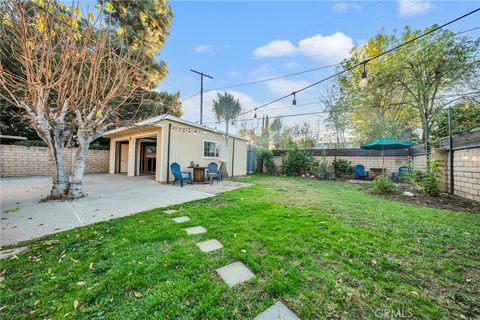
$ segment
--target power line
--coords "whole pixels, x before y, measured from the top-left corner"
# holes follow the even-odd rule
[[[302,74],[316,71],[328,68],[342,65],[340,63],[330,65],[306,70],[290,74],[274,77],[248,82],[239,83],[216,88],[208,89],[203,92],[206,92],[228,89],[238,87],[270,81],[285,78]],[[326,25],[330,23],[344,18],[344,17],[352,15],[362,11],[363,10],[379,4],[385,1],[383,0],[375,2],[368,6],[364,7],[359,11],[354,11],[337,18],[331,20],[324,23],[310,28],[311,29]],[[371,19],[367,22],[363,24],[369,24],[377,20],[382,19],[392,14],[400,12],[397,10],[381,16],[375,19]],[[197,92],[193,94],[182,100],[182,103],[200,94],[200,92]],[[472,31],[478,28],[473,28],[475,29],[464,31],[467,32]],[[414,6],[412,4],[406,7]],[[352,28],[342,29],[347,30]]]
[[[240,115],[242,115],[249,113],[265,107],[274,103],[301,92],[328,80],[336,77],[349,71],[354,69],[382,56],[399,49],[430,34],[431,34],[453,23],[458,21],[479,11],[480,11],[480,7],[476,9],[432,29],[418,36],[407,41],[388,50],[382,52],[374,56],[368,58],[356,64],[329,76],[297,90],[269,102],[263,104],[258,107],[252,109],[244,112]]]
[[[271,81],[283,78],[286,78],[294,76],[312,72],[329,68],[339,66],[341,65],[341,63],[337,63],[335,64],[327,65],[310,69],[305,70],[289,74],[262,79],[254,81],[246,82],[219,87],[205,90],[204,93],[212,91],[222,90],[227,89],[244,86],[254,84]],[[200,91],[189,96],[183,100],[181,101],[183,102],[195,96],[200,94]]]
[[[283,115],[273,116],[269,116],[269,119],[294,117],[310,115],[321,114],[329,113],[331,111],[327,110],[324,110],[320,111],[311,112],[303,113],[299,113]],[[459,98],[455,100],[461,99],[463,97],[476,94],[480,94],[480,91],[473,91],[475,92],[471,92],[456,94],[450,94],[440,95],[437,97],[442,98],[453,97],[457,97]],[[234,122],[239,122],[254,121],[260,119],[258,118],[252,118],[248,119],[242,119],[234,120]],[[336,110],[334,111],[341,112],[348,112],[352,110],[348,109],[342,109],[340,110]],[[303,104],[296,105],[299,106],[307,105],[311,104],[315,104],[322,101],[317,101],[319,102],[315,102]],[[209,123],[212,124],[214,123]]]

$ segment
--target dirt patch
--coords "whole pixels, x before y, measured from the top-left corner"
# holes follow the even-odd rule
[[[402,195],[403,191],[412,192],[410,187],[403,185],[397,185],[398,191],[394,193],[379,195],[372,192],[371,189],[364,189],[363,191],[380,198],[387,199],[429,207],[458,211],[475,213],[480,214],[480,202],[475,201],[448,194],[442,194],[438,197],[431,197],[416,193],[414,197],[410,197]]]

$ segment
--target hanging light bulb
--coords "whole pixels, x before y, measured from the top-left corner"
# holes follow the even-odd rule
[[[255,108],[254,118],[256,119],[257,117],[257,112],[256,114],[257,108]]]
[[[297,101],[296,100],[296,92],[292,92],[293,94],[293,98],[292,105],[296,105]]]
[[[368,85],[368,80],[367,73],[365,67],[366,66],[366,62],[364,62],[363,67],[363,69],[360,82],[359,83],[360,87],[364,87]]]
[[[234,120],[232,119],[231,124],[233,127],[234,123]]]

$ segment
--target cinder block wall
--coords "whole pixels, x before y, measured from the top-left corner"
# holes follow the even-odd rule
[[[480,148],[473,148],[454,151],[454,194],[466,198],[478,201],[480,201]],[[449,164],[447,164],[448,171],[447,176],[449,180],[450,173]]]
[[[398,169],[402,166],[406,166],[409,158],[408,156],[385,156],[385,165],[383,165],[383,161],[381,156],[337,156],[337,159],[345,159],[352,162],[353,165],[361,164],[364,165],[366,170],[368,171],[372,168],[380,168],[385,167],[386,171],[386,175],[389,176],[394,172],[398,173]],[[282,156],[274,156],[274,162],[277,170],[281,171],[282,160]],[[326,156],[325,158],[329,164],[332,164],[335,158],[334,156]],[[324,157],[318,156],[314,157],[321,162]]]
[[[52,163],[50,159],[47,147],[29,147],[13,145],[0,145],[0,177],[28,176],[43,175],[51,175],[53,168]],[[104,173],[108,172],[109,162],[109,150],[90,150],[86,162],[85,173]],[[63,151],[65,159],[67,170],[71,173],[73,169],[75,155],[77,148],[68,148]]]

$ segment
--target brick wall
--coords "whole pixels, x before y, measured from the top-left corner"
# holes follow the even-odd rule
[[[385,167],[386,171],[386,175],[389,176],[394,172],[398,173],[398,169],[402,166],[406,166],[409,158],[409,156],[397,155],[399,156],[385,156],[385,165],[383,165],[383,161],[381,156],[375,156],[337,156],[337,159],[345,159],[352,162],[353,165],[361,164],[364,165],[367,171],[371,171],[371,168],[380,168]],[[277,169],[281,170],[282,158],[281,156],[274,156],[274,162]],[[330,165],[336,157],[333,156],[326,156],[325,158]],[[323,157],[319,156],[314,157],[321,162]]]
[[[0,145],[0,177],[22,176],[51,175],[53,168],[49,156],[48,147],[29,147],[13,145]],[[86,162],[85,173],[99,173],[108,172],[109,162],[109,150],[90,150]],[[73,169],[76,148],[68,148],[63,151],[65,159],[67,170],[71,173]]]

